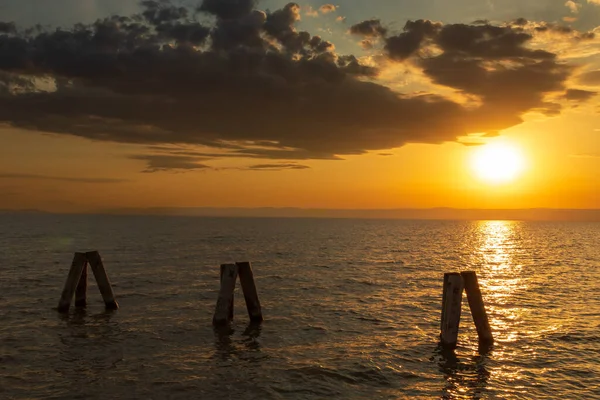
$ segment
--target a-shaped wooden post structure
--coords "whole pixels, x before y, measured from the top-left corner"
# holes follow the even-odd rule
[[[118,309],[118,304],[115,299],[110,282],[106,273],[101,257],[97,251],[82,253],[79,252],[75,253],[67,279],[63,290],[61,296],[58,307],[58,312],[67,312],[69,308],[74,295],[75,295],[75,303],[76,307],[85,307],[87,303],[86,299],[87,285],[87,265],[89,263],[104,301],[106,309],[114,310]]]
[[[263,321],[262,311],[258,295],[253,276],[251,265],[249,262],[240,262],[233,264],[222,264],[220,272],[220,289],[213,319],[213,324],[218,326],[226,324],[233,320],[234,300],[234,293],[237,277],[239,275],[248,313],[251,321],[255,323]]]
[[[487,347],[493,344],[493,338],[486,311],[484,305],[476,274],[473,270],[460,273],[444,273],[444,281],[442,307],[440,340],[443,347],[453,349],[457,346],[459,325],[461,313],[462,296],[463,290],[466,292],[469,305],[477,331],[480,346]]]
[[[450,348],[456,348],[458,336],[460,318],[461,314],[462,295],[464,286],[462,278],[459,273],[444,273],[444,279],[441,322],[441,328],[440,339],[443,346]]]

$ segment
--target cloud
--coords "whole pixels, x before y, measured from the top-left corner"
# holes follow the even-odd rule
[[[579,83],[586,85],[599,85],[600,87],[600,70],[595,70],[597,71],[592,71],[579,75],[578,80]]]
[[[0,186],[0,194],[1,192],[3,198],[17,196],[22,194],[18,187],[14,186],[9,186],[4,185]]]
[[[378,19],[373,19],[369,20],[365,20],[350,27],[350,33],[367,37],[368,38],[374,38],[378,37],[385,36],[388,30],[380,23],[382,22]]]
[[[569,9],[571,13],[578,13],[582,5],[571,0],[569,0],[563,5]]]
[[[390,58],[397,61],[402,61],[415,54],[422,47],[426,40],[430,39],[437,35],[442,28],[443,24],[425,20],[419,20],[415,21],[408,21],[404,28],[404,32],[400,34],[386,38],[385,50]],[[463,25],[477,30],[478,26],[473,26]]]
[[[313,9],[311,6],[308,6],[306,12],[305,10],[305,15],[310,17],[314,17],[315,18],[319,16],[319,14],[318,10]]]
[[[570,157],[575,158],[600,158],[600,153],[580,153],[578,154],[574,154],[570,155]]]
[[[198,8],[198,10],[211,14],[222,20],[233,20],[240,19],[252,13],[252,12],[256,6],[257,0],[203,0],[201,4]]]
[[[196,158],[199,161],[207,161],[212,159],[227,158],[246,158],[269,159],[304,160],[314,159],[329,160],[341,160],[342,158],[325,153],[316,153],[298,149],[282,148],[260,146],[246,144],[237,146],[227,145],[221,149],[226,152],[208,152],[188,150],[183,150],[166,146],[149,146],[148,149],[154,152],[160,152],[164,155],[171,156],[188,156]]]
[[[324,14],[336,11],[338,7],[336,5],[330,4],[325,4],[319,7],[319,11]]]
[[[600,5],[600,0],[588,0],[586,1],[590,4]]]
[[[374,47],[374,43],[373,40],[367,39],[363,39],[365,40],[360,41],[360,45],[363,49],[368,50],[372,49]]]
[[[549,102],[546,98],[546,94],[564,92],[567,80],[573,72],[573,68],[558,60],[557,55],[546,50],[531,48],[526,45],[533,39],[533,34],[526,32],[522,27],[527,21],[518,21],[517,26],[508,26],[451,24],[444,25],[424,20],[408,21],[402,33],[385,38],[385,48],[391,60],[401,62],[410,60],[423,69],[424,74],[436,84],[453,88],[465,94],[477,96],[481,104],[477,118],[484,116],[478,123],[485,131],[498,130],[512,118],[514,125],[518,123],[522,114],[527,111],[534,110],[549,115],[554,115],[560,111],[560,105]],[[502,118],[498,118],[498,113],[503,114]]]
[[[252,165],[247,167],[248,170],[273,171],[288,170],[296,170],[311,169],[308,166],[299,164],[289,163],[280,163],[278,164],[258,164]]]
[[[549,101],[549,95],[564,94],[574,69],[560,60],[557,54],[531,45],[535,32],[526,20],[522,25],[446,24],[425,20],[409,21],[401,33],[391,34],[380,20],[367,20],[353,26],[350,31],[367,38],[377,38],[388,61],[404,64],[419,71],[436,86],[476,98],[469,106],[435,92],[399,93],[378,80],[378,65],[356,56],[336,53],[334,44],[297,27],[301,9],[295,2],[270,12],[257,10],[255,0],[204,0],[195,11],[163,1],[143,1],[144,10],[138,15],[109,17],[88,25],[50,31],[5,28],[0,35],[0,122],[24,129],[72,135],[94,140],[157,146],[178,145],[208,149],[205,153],[223,156],[289,160],[326,159],[400,147],[408,143],[444,143],[471,133],[495,132],[521,123],[523,114],[534,110],[556,115],[562,107]],[[167,153],[135,156],[148,164],[147,171],[207,169],[198,156]],[[40,87],[39,80],[50,82]]]
[[[306,10],[305,15],[312,17],[317,17],[321,14],[327,14],[336,11],[338,7],[336,5],[330,4],[325,4],[316,9],[314,9],[310,6],[306,7]]]
[[[0,21],[0,33],[15,33],[16,31],[16,27],[14,23],[9,23]]]
[[[588,100],[597,95],[597,92],[587,91],[588,90],[572,89],[568,89],[565,94],[565,99],[573,101],[578,101],[582,102]]]
[[[44,175],[21,173],[0,173],[0,179],[22,179],[43,180],[58,181],[80,183],[100,184],[117,183],[121,183],[128,182],[130,181],[125,179],[111,178],[89,178],[81,177],[83,178],[73,177],[64,177]]]
[[[204,159],[195,156],[154,154],[145,154],[141,155],[134,155],[129,157],[130,159],[141,160],[147,162],[147,167],[143,172],[149,173],[169,171],[187,171],[209,169],[209,166],[200,163],[198,163]]]
[[[572,27],[553,23],[544,22],[540,23],[532,22],[528,22],[525,26],[521,26],[523,32],[530,35],[537,34],[547,34],[559,36],[553,39],[563,40],[560,36],[573,38],[572,39],[577,42],[582,41],[587,41],[595,39],[596,35],[594,31],[582,32],[578,31]],[[517,26],[513,21],[513,27]]]
[[[486,143],[480,142],[461,142],[459,143],[465,146],[470,147],[481,146],[485,144]]]

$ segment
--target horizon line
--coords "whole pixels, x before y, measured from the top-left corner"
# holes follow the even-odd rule
[[[0,214],[45,214],[68,215],[100,215],[167,216],[253,218],[316,218],[349,219],[448,220],[489,220],[560,221],[600,222],[600,208],[549,208],[545,207],[523,208],[465,208],[443,207],[419,208],[387,208],[355,209],[317,208],[287,207],[224,207],[203,206],[199,207],[127,207],[79,211],[55,211],[32,209],[0,209]]]

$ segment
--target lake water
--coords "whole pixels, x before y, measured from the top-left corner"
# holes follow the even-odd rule
[[[269,219],[30,215],[1,215],[0,220],[0,399],[325,399],[433,399],[600,399],[600,224],[491,221],[442,221]],[[476,270],[496,341],[489,353],[478,353],[477,337],[465,297],[457,350],[451,352],[438,350],[438,342],[443,272]],[[100,250],[121,309],[106,313],[92,277],[88,289],[88,308],[61,315],[55,311],[74,251]],[[265,318],[261,327],[250,326],[238,283],[235,317],[231,329],[214,330],[211,323],[219,286],[219,264],[246,260],[252,263]]]

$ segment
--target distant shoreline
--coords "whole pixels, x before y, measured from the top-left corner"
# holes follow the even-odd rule
[[[100,215],[169,216],[251,218],[308,218],[353,219],[388,219],[411,220],[500,220],[600,222],[600,209],[556,209],[544,208],[522,209],[468,209],[446,208],[411,209],[314,209],[292,208],[234,208],[192,207],[194,208],[125,208],[66,213],[37,210],[0,210],[0,214],[26,214],[33,215],[37,214]]]

